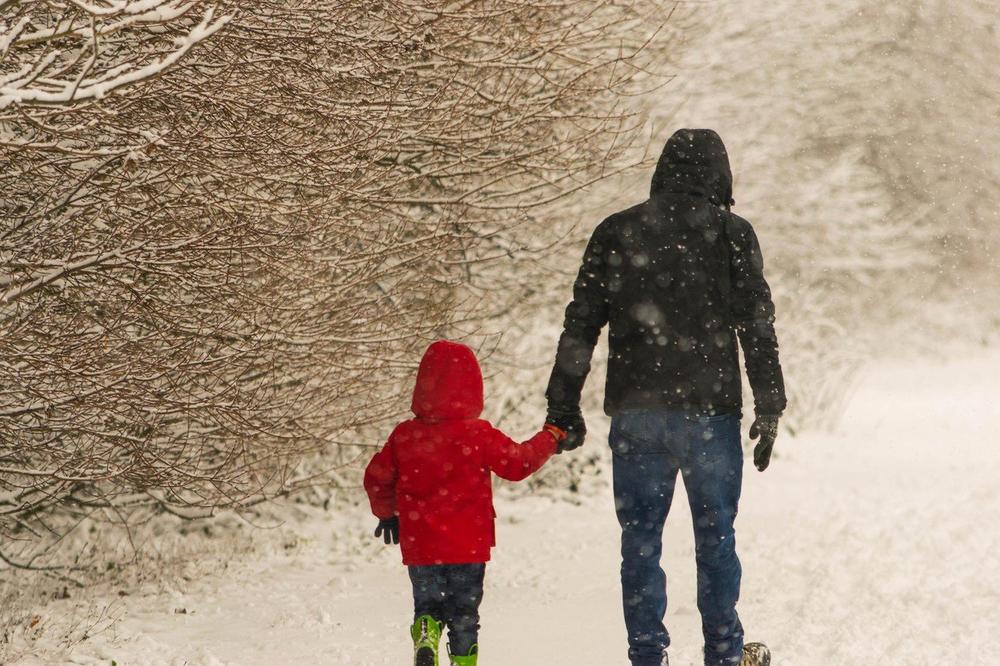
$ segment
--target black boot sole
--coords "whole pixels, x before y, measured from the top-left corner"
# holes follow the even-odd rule
[[[435,656],[433,651],[429,648],[424,647],[417,651],[415,655],[414,666],[434,666],[435,662]]]

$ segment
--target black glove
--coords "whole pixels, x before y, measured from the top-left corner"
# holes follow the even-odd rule
[[[385,544],[399,544],[399,519],[397,515],[391,518],[385,519],[380,519],[378,524],[373,535],[377,538],[383,536]]]
[[[749,434],[751,439],[761,438],[754,450],[754,463],[757,469],[762,472],[768,467],[778,430],[779,415],[757,415],[750,429]]]
[[[571,409],[563,409],[550,406],[546,418],[546,423],[550,423],[566,433],[566,437],[557,445],[557,453],[573,450],[579,447],[584,443],[586,428],[583,417],[579,408]]]

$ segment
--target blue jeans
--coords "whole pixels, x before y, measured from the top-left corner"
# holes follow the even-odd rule
[[[447,626],[450,652],[457,656],[466,656],[478,641],[479,619],[479,607],[482,601],[485,570],[485,563],[413,566],[408,567],[413,590],[415,619],[423,615],[428,615]]]
[[[634,666],[658,666],[670,639],[663,622],[667,604],[665,574],[660,565],[663,527],[670,508],[678,471],[682,474],[693,521],[697,570],[698,606],[702,619],[706,665],[738,664],[742,654],[743,630],[735,608],[739,595],[741,568],[735,549],[734,525],[741,488],[743,459],[738,414],[702,416],[677,410],[623,411],[613,418],[609,440],[613,451],[613,476],[616,511],[622,530],[622,584],[624,613],[629,643],[629,658]]]

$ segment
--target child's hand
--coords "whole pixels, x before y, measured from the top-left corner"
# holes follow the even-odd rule
[[[567,433],[560,428],[550,423],[545,423],[542,429],[552,435],[558,445],[567,438]]]
[[[385,544],[399,544],[399,519],[397,515],[390,518],[380,520],[373,535],[377,538],[383,536]]]

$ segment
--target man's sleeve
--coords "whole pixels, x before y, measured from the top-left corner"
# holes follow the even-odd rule
[[[573,288],[573,299],[566,308],[563,329],[558,345],[555,361],[546,392],[549,407],[570,411],[578,409],[583,386],[590,370],[592,353],[600,334],[601,329],[608,321],[608,294],[606,256],[608,250],[604,225],[600,225],[594,233],[585,251],[584,258]]]
[[[733,293],[732,312],[738,336],[744,355],[746,369],[754,397],[756,414],[765,415],[781,415],[786,405],[786,400],[782,370],[779,362],[777,337],[774,329],[775,311],[770,289],[763,275],[763,259],[759,242],[750,224],[740,218],[735,218],[740,222],[738,233],[730,235],[733,251],[732,259]]]

